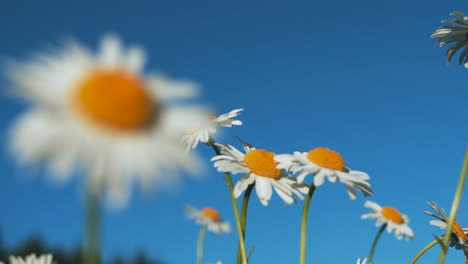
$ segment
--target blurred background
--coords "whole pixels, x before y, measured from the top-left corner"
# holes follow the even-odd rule
[[[41,1],[3,0],[0,10],[0,55],[6,62],[9,58],[27,59],[35,52],[60,46],[63,40],[71,37],[95,49],[102,35],[109,32],[118,34],[126,44],[140,44],[149,55],[146,70],[162,72],[176,78],[188,79],[200,84],[202,89],[200,103],[215,107],[219,114],[238,108],[245,108],[240,117],[244,126],[224,130],[218,141],[241,147],[233,136],[238,136],[257,147],[280,153],[309,150],[314,147],[325,146],[340,152],[350,168],[368,172],[375,195],[367,200],[395,207],[409,216],[416,238],[410,241],[398,241],[393,234],[383,234],[375,255],[375,262],[381,264],[405,263],[442,231],[428,223],[431,218],[422,212],[430,209],[424,202],[432,201],[449,210],[459,175],[468,136],[468,70],[456,64],[458,57],[449,65],[445,64],[445,50],[438,48],[430,35],[452,11],[468,12],[468,3],[462,0],[326,1],[122,1]],[[183,206],[187,203],[199,208],[209,206],[218,208],[224,219],[234,222],[228,191],[221,174],[216,172],[208,160],[214,155],[208,147],[201,145],[197,148],[205,162],[203,177],[186,176],[176,187],[157,189],[156,193],[147,194],[135,189],[128,205],[120,211],[104,206],[102,222],[102,256],[105,263],[160,263],[183,264],[195,262],[196,240],[200,227],[186,217]],[[28,247],[36,251],[76,253],[80,246],[82,235],[84,199],[82,193],[83,181],[79,175],[64,183],[52,182],[44,166],[20,167],[8,149],[8,133],[10,125],[28,106],[10,95],[8,81],[2,76],[0,104],[0,126],[2,137],[0,196],[1,261],[11,253],[25,255]],[[377,229],[373,220],[361,220],[359,216],[370,211],[362,206],[366,200],[361,194],[355,202],[349,199],[342,184],[326,183],[317,189],[311,205],[309,226],[307,259],[309,263],[354,263],[367,255]],[[246,245],[255,247],[250,263],[294,263],[298,261],[301,203],[287,207],[275,193],[269,206],[264,208],[253,193],[249,209]],[[237,236],[235,232],[227,235],[206,234],[205,263],[235,263]],[[457,219],[462,227],[468,227],[468,200],[465,194],[462,199]],[[463,253],[450,249],[447,263],[463,263]],[[439,254],[439,247],[421,257],[420,263],[433,263]]]

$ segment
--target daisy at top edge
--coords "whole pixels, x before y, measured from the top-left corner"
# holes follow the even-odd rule
[[[280,154],[275,156],[275,159],[278,163],[278,168],[287,170],[293,173],[298,173],[297,178],[298,183],[302,183],[307,175],[314,174],[313,185],[317,187],[323,184],[326,176],[330,182],[335,182],[337,179],[344,184],[347,191],[351,199],[356,199],[356,193],[355,188],[362,192],[364,196],[368,196],[372,195],[371,185],[366,181],[370,179],[367,173],[359,171],[354,171],[347,168],[344,160],[339,153],[323,147],[319,147],[306,152],[294,152],[294,154]]]
[[[452,235],[449,241],[449,246],[454,247],[460,250],[464,250],[466,258],[468,251],[468,228],[462,228],[455,219],[452,228]],[[446,230],[449,218],[446,214],[444,209],[439,207],[435,202],[426,202],[436,214],[426,211],[425,213],[439,220],[430,220],[430,224],[441,228]]]
[[[294,194],[301,199],[304,199],[301,193],[307,193],[308,187],[304,184],[298,184],[295,178],[291,177],[283,170],[276,168],[277,164],[274,159],[274,153],[263,149],[256,149],[251,145],[241,141],[245,154],[228,144],[216,144],[221,150],[221,155],[216,156],[211,159],[219,172],[229,172],[235,174],[240,173],[244,174],[236,184],[234,190],[234,196],[237,198],[246,190],[249,185],[255,184],[256,192],[262,204],[267,207],[272,195],[272,188],[287,204],[291,204],[295,202],[293,195]]]
[[[198,224],[206,225],[209,230],[217,234],[226,233],[230,233],[231,231],[230,223],[226,221],[222,221],[221,215],[219,213],[216,209],[210,207],[206,207],[199,210],[191,206],[187,205],[185,207],[187,214],[190,219],[194,219]]]
[[[9,260],[9,264],[52,264],[53,262],[53,256],[50,254],[36,256],[36,254],[31,254],[23,258],[21,257],[10,256]]]
[[[451,25],[447,25],[440,27],[435,30],[431,36],[431,38],[436,38],[438,42],[440,47],[444,47],[448,44],[453,44],[447,49],[446,56],[446,60],[447,64],[450,62],[453,56],[458,50],[462,49],[459,58],[458,62],[460,65],[463,64],[468,68],[468,17],[460,12],[454,12],[450,14],[455,17],[443,20],[442,23],[451,23]]]
[[[207,119],[200,125],[199,129],[193,130],[193,129],[188,131],[188,134],[183,137],[184,142],[188,149],[195,149],[199,142],[209,144],[209,142],[213,142],[212,136],[216,131],[218,127],[231,127],[234,125],[242,126],[242,121],[234,119],[233,118],[237,117],[243,109],[235,109],[227,113],[217,116],[209,115]]]
[[[376,219],[376,226],[379,226],[383,224],[387,225],[386,229],[389,233],[395,230],[395,234],[398,239],[402,239],[403,235],[407,239],[415,237],[412,230],[409,226],[409,218],[405,215],[399,212],[396,208],[388,206],[382,207],[376,203],[369,201],[367,201],[364,206],[371,209],[372,212],[361,216],[362,219]]]
[[[131,183],[136,182],[145,190],[152,190],[155,186],[166,185],[179,181],[178,171],[193,171],[200,166],[197,157],[192,153],[186,153],[185,148],[180,139],[189,128],[197,126],[207,114],[202,108],[174,103],[181,99],[190,99],[196,95],[196,85],[188,81],[175,81],[159,74],[144,74],[143,70],[146,58],[144,51],[138,46],[124,47],[119,39],[113,35],[107,35],[102,38],[98,52],[94,52],[76,42],[69,42],[63,47],[38,55],[28,60],[12,62],[6,76],[10,79],[13,92],[23,97],[31,103],[30,108],[15,122],[11,131],[10,144],[13,151],[22,164],[30,164],[36,162],[46,162],[56,180],[65,180],[77,170],[86,174],[87,184],[93,191],[106,194],[112,205],[123,206],[127,203]]]

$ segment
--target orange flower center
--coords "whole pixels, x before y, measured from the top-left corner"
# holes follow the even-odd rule
[[[454,221],[453,226],[452,225],[453,230],[457,235],[457,236],[463,240],[467,240],[468,238],[468,237],[464,232],[460,226],[457,222],[458,221]],[[449,219],[448,217],[444,219],[447,221],[448,224]]]
[[[108,70],[98,69],[92,71],[79,81],[74,91],[73,98],[73,102],[80,112],[87,118],[95,122],[99,125],[108,128],[115,129],[119,131],[127,131],[141,129],[148,127],[154,120],[157,108],[157,106],[148,94],[143,80],[138,76],[123,70]]]
[[[278,162],[274,161],[275,153],[271,152],[261,149],[257,149],[249,152],[244,155],[244,161],[247,167],[254,173],[259,176],[261,176],[276,179],[280,178],[281,172],[280,170],[276,168]]]
[[[403,216],[398,210],[393,207],[383,207],[381,211],[381,214],[387,219],[391,221],[396,224],[403,224],[404,220]]]
[[[216,209],[207,207],[200,210],[200,214],[205,217],[213,221],[217,222],[221,221],[221,219],[220,215]]]
[[[307,155],[308,160],[321,167],[339,171],[344,171],[346,168],[344,160],[340,154],[339,153],[323,147],[319,147],[309,151]]]

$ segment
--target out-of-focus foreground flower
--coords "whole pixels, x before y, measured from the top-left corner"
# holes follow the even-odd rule
[[[10,264],[52,264],[53,262],[53,258],[51,254],[37,256],[34,254],[30,254],[24,258],[20,257],[10,256],[9,261],[10,259]],[[4,264],[1,261],[0,264]]]
[[[446,54],[446,62],[449,64],[453,56],[458,50],[462,49],[459,59],[459,64],[463,64],[468,68],[468,17],[460,12],[454,12],[450,14],[456,18],[451,18],[443,20],[442,23],[450,23],[453,25],[447,25],[437,28],[431,36],[431,38],[437,38],[440,47],[444,47],[445,45],[453,43],[453,45],[448,48]]]
[[[184,170],[192,170],[198,166],[197,160],[192,153],[187,153],[180,139],[189,128],[197,127],[207,114],[198,108],[171,104],[176,100],[193,98],[196,88],[193,83],[185,81],[173,81],[161,75],[152,74],[144,76],[143,71],[146,56],[141,48],[135,46],[125,49],[117,37],[109,35],[102,39],[99,52],[95,53],[75,42],[70,42],[63,48],[41,54],[27,61],[12,63],[8,72],[14,91],[27,99],[31,104],[31,108],[16,121],[12,130],[11,144],[14,152],[22,163],[46,161],[56,178],[61,179],[67,178],[77,169],[87,174],[88,187],[99,193],[104,191],[115,205],[124,205],[128,199],[130,183],[137,182],[144,188],[150,189],[157,184],[168,184],[178,179],[177,172]]]
[[[373,212],[365,214],[360,217],[363,219],[376,219],[376,226],[379,226],[383,224],[387,224],[387,230],[389,233],[395,230],[395,234],[398,239],[400,239],[404,236],[406,239],[413,238],[414,234],[412,230],[409,226],[409,218],[405,215],[400,213],[396,208],[387,206],[386,207],[382,207],[376,203],[369,201],[367,201],[364,206],[370,208]]]
[[[188,205],[186,205],[185,208],[190,219],[194,219],[198,224],[206,225],[209,230],[217,234],[221,234],[222,232],[227,233],[231,233],[231,228],[229,222],[222,220],[221,216],[217,210],[213,208],[209,207],[203,208],[199,210]]]
[[[358,189],[366,196],[372,195],[372,191],[369,183],[367,182],[370,178],[366,173],[358,171],[353,171],[346,167],[345,162],[341,155],[339,153],[323,147],[319,147],[306,152],[296,152],[292,155],[288,154],[284,154],[276,155],[275,159],[278,163],[278,168],[288,170],[294,173],[298,173],[297,179],[299,183],[303,182],[305,177],[309,174],[314,174],[313,184],[318,187],[324,183],[325,177],[327,177],[330,182],[335,182],[337,179],[344,184],[351,199],[356,199],[356,192],[354,188]]]
[[[359,257],[356,264],[366,264],[367,262],[367,258],[364,258],[362,261]]]

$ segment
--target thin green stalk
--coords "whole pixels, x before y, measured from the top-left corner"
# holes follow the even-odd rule
[[[384,224],[379,230],[372,244],[371,249],[369,255],[369,264],[372,264],[373,262],[373,258],[377,244],[378,241],[383,232],[387,226],[387,224]]]
[[[309,191],[305,199],[305,200],[302,213],[301,228],[300,243],[300,258],[299,263],[301,264],[305,264],[306,250],[307,227],[308,211],[309,211],[310,203],[311,200],[313,195],[316,188],[313,183],[312,183],[309,189]]]
[[[434,240],[428,244],[416,254],[416,256],[411,260],[410,264],[412,264],[416,263],[419,258],[427,251],[439,242],[436,238],[435,240]]]
[[[468,146],[467,146],[464,159],[462,168],[459,180],[452,205],[451,210],[450,216],[448,221],[446,231],[443,242],[443,246],[447,247],[449,242],[451,231],[452,233],[453,225],[458,209],[462,193],[467,172],[468,166]],[[444,264],[445,258],[447,251],[443,247],[439,256],[438,264]]]
[[[248,264],[248,263],[243,235],[242,226],[239,214],[239,211],[236,199],[234,196],[233,192],[234,188],[231,176],[229,172],[225,172],[225,178],[224,178],[228,186],[230,192],[231,200],[233,208],[236,225],[238,233],[239,244],[241,253],[241,257],[243,264]],[[210,145],[212,146],[214,150],[217,155],[221,155],[221,153],[218,147],[214,144]]]
[[[254,186],[254,184],[250,185],[249,185],[244,194],[241,210],[241,222],[243,238],[243,241],[245,241],[246,231],[246,222],[248,206],[250,196]],[[241,262],[241,255],[240,244],[238,244],[238,250],[237,255],[236,264],[240,264]]]
[[[203,225],[203,226],[200,231],[197,243],[197,264],[203,264],[203,245],[206,232],[207,228],[207,225]]]
[[[83,256],[84,264],[100,264],[100,255],[99,251],[100,247],[100,205],[99,196],[97,192],[90,187],[88,187],[86,198],[85,219],[85,235],[83,249],[84,249]]]

